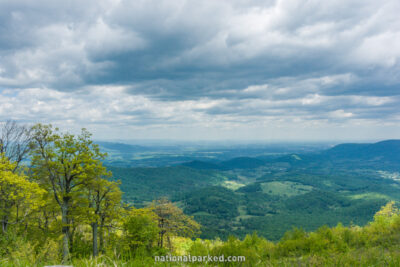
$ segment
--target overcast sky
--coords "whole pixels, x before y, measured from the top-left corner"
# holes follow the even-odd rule
[[[282,140],[376,140],[400,137],[400,1],[352,0],[283,0],[279,1],[223,0],[186,1],[182,0],[136,0],[132,1],[118,0],[55,1],[51,0],[1,0],[0,5],[0,121],[11,119],[26,123],[50,123],[74,132],[84,126],[93,132],[96,139],[228,139],[277,141]]]

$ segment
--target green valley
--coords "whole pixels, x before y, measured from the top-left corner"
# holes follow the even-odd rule
[[[110,167],[116,179],[122,179],[121,188],[124,192],[124,200],[140,207],[153,199],[165,196],[173,201],[202,225],[202,238],[220,238],[225,239],[231,234],[242,237],[255,231],[270,240],[279,240],[285,232],[295,227],[301,227],[306,230],[314,230],[323,225],[333,226],[340,222],[346,225],[363,225],[372,219],[376,211],[389,200],[400,200],[400,184],[397,178],[396,166],[398,158],[384,155],[380,146],[388,146],[386,141],[378,144],[364,145],[351,145],[347,154],[345,145],[341,145],[328,150],[313,153],[277,155],[233,158],[225,161],[217,160],[200,161],[196,160],[178,165],[167,167],[136,168],[128,167]],[[394,150],[398,150],[397,142],[390,141]],[[371,154],[376,152],[381,157],[376,157]],[[392,151],[388,151],[389,155],[397,155]],[[354,153],[360,153],[359,160]]]

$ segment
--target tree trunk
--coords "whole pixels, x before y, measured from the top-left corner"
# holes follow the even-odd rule
[[[68,197],[64,197],[63,200],[61,207],[62,213],[62,228],[63,236],[62,255],[62,263],[65,264],[69,262],[69,247],[70,229],[68,217],[69,199]]]
[[[74,224],[74,221],[71,219],[69,219],[69,252],[70,254],[74,252],[74,239],[75,235],[76,227]]]
[[[99,249],[100,253],[104,254],[104,220],[102,217],[100,225],[99,238]]]
[[[163,243],[165,231],[164,228],[164,218],[161,218],[159,222],[159,229],[160,227],[159,235],[159,239],[158,246],[161,248],[163,248]]]
[[[165,233],[164,230],[161,230],[159,233],[159,240],[158,244],[160,248],[163,248],[164,234]]]
[[[4,235],[7,231],[8,223],[8,216],[4,215],[6,216],[3,216],[2,221],[2,231]]]
[[[92,228],[92,233],[93,251],[93,257],[97,257],[98,255],[98,223],[96,222],[91,224]]]
[[[2,230],[3,234],[6,234],[8,228],[9,220],[9,216],[11,213],[11,206],[9,204],[5,203],[0,203],[3,204],[1,208],[3,210],[2,223]]]

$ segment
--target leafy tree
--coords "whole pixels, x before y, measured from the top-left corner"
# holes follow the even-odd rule
[[[98,229],[100,225],[100,251],[104,250],[103,249],[104,243],[104,229],[105,223],[110,221],[119,215],[115,212],[114,212],[116,208],[120,206],[122,192],[120,190],[117,182],[112,182],[98,177],[90,181],[92,182],[88,185],[88,189],[87,195],[89,203],[89,218],[90,224],[92,228],[92,238],[93,256],[97,256],[99,251],[98,242]]]
[[[39,177],[50,186],[53,195],[61,210],[63,241],[62,245],[63,257],[63,262],[68,262],[70,253],[69,244],[72,219],[71,214],[71,205],[75,200],[80,198],[88,185],[94,178],[106,174],[106,169],[102,165],[101,161],[106,156],[99,151],[99,147],[90,140],[91,135],[86,129],[82,129],[81,135],[77,136],[66,133],[60,133],[57,127],[55,129],[50,125],[36,124],[33,128],[33,150],[31,151],[32,157],[32,170],[35,176]]]
[[[116,183],[112,183],[111,188],[112,188],[106,196],[103,203],[103,207],[99,211],[100,224],[99,247],[100,252],[105,253],[105,230],[107,227],[107,233],[110,233],[110,229],[115,228],[115,224],[122,223],[118,220],[121,216],[123,209],[120,202],[121,200],[122,193]]]
[[[132,208],[128,213],[123,225],[124,233],[124,240],[130,250],[134,252],[140,248],[144,248],[148,250],[152,248],[154,242],[156,241],[159,230],[157,223],[157,216],[150,208],[146,208],[138,209]]]
[[[58,222],[59,224],[60,210],[58,204],[55,200],[53,196],[51,191],[44,191],[47,192],[43,196],[43,204],[39,210],[35,213],[34,220],[36,222],[35,226],[40,230],[40,235],[44,236],[44,237],[52,235],[53,236],[58,234],[57,228]]]
[[[14,172],[16,165],[15,163],[11,163],[5,155],[1,152],[0,157],[0,213],[2,225],[2,230],[3,234],[7,232],[7,228],[10,222],[11,218],[14,212],[14,220],[16,224],[24,220],[32,211],[36,210],[43,205],[41,197],[45,192],[45,190],[41,189],[37,183],[28,181],[26,176],[21,175]]]
[[[158,246],[162,248],[164,245],[164,239],[166,238],[169,246],[171,246],[170,237],[174,235],[185,237],[193,237],[200,233],[200,226],[192,217],[185,215],[181,209],[176,206],[166,198],[163,198],[153,202],[153,207],[154,211],[157,215],[158,226],[160,230],[159,231]]]

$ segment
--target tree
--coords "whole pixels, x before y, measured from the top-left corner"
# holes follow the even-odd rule
[[[124,233],[124,237],[123,239],[129,250],[134,252],[140,248],[144,248],[150,250],[155,242],[156,241],[159,230],[157,223],[157,216],[150,208],[146,208],[138,209],[133,208],[128,211],[128,214],[125,220],[123,225]]]
[[[176,206],[166,198],[162,198],[158,200],[153,202],[153,207],[154,211],[157,215],[158,226],[160,230],[159,231],[158,246],[162,248],[164,245],[164,239],[166,238],[170,247],[171,244],[170,241],[170,235],[175,235],[185,237],[192,237],[200,233],[200,225],[189,216],[185,215],[181,209]]]
[[[92,226],[92,240],[93,256],[96,257],[99,251],[98,244],[98,229],[100,224],[100,251],[104,250],[103,249],[104,241],[104,226],[107,219],[111,220],[118,216],[114,212],[116,207],[119,207],[121,201],[121,197],[122,193],[119,188],[117,182],[108,181],[99,177],[94,178],[88,187],[88,193],[87,193],[89,204],[89,212],[91,213],[89,217],[91,228]]]
[[[86,129],[82,129],[81,133],[78,137],[68,133],[60,133],[58,128],[54,128],[50,125],[37,124],[33,128],[33,147],[31,152],[32,156],[32,171],[34,175],[49,184],[54,197],[61,210],[63,240],[62,247],[64,264],[69,261],[69,245],[71,225],[71,204],[82,196],[91,180],[102,175],[107,174],[106,169],[100,161],[104,158],[106,154],[101,153],[98,146],[91,141],[91,135]]]
[[[17,169],[20,163],[26,158],[31,147],[32,131],[30,127],[24,125],[20,125],[13,121],[9,120],[1,124],[0,129],[0,153],[3,153],[10,161],[14,162],[14,166],[13,173]]]
[[[37,210],[40,206],[44,204],[41,198],[45,191],[46,190],[41,189],[38,184],[27,180],[25,175],[14,173],[16,164],[10,162],[8,158],[2,152],[0,155],[0,216],[2,224],[2,231],[5,235],[13,213],[14,213],[14,219],[15,223],[22,222],[32,211]]]

